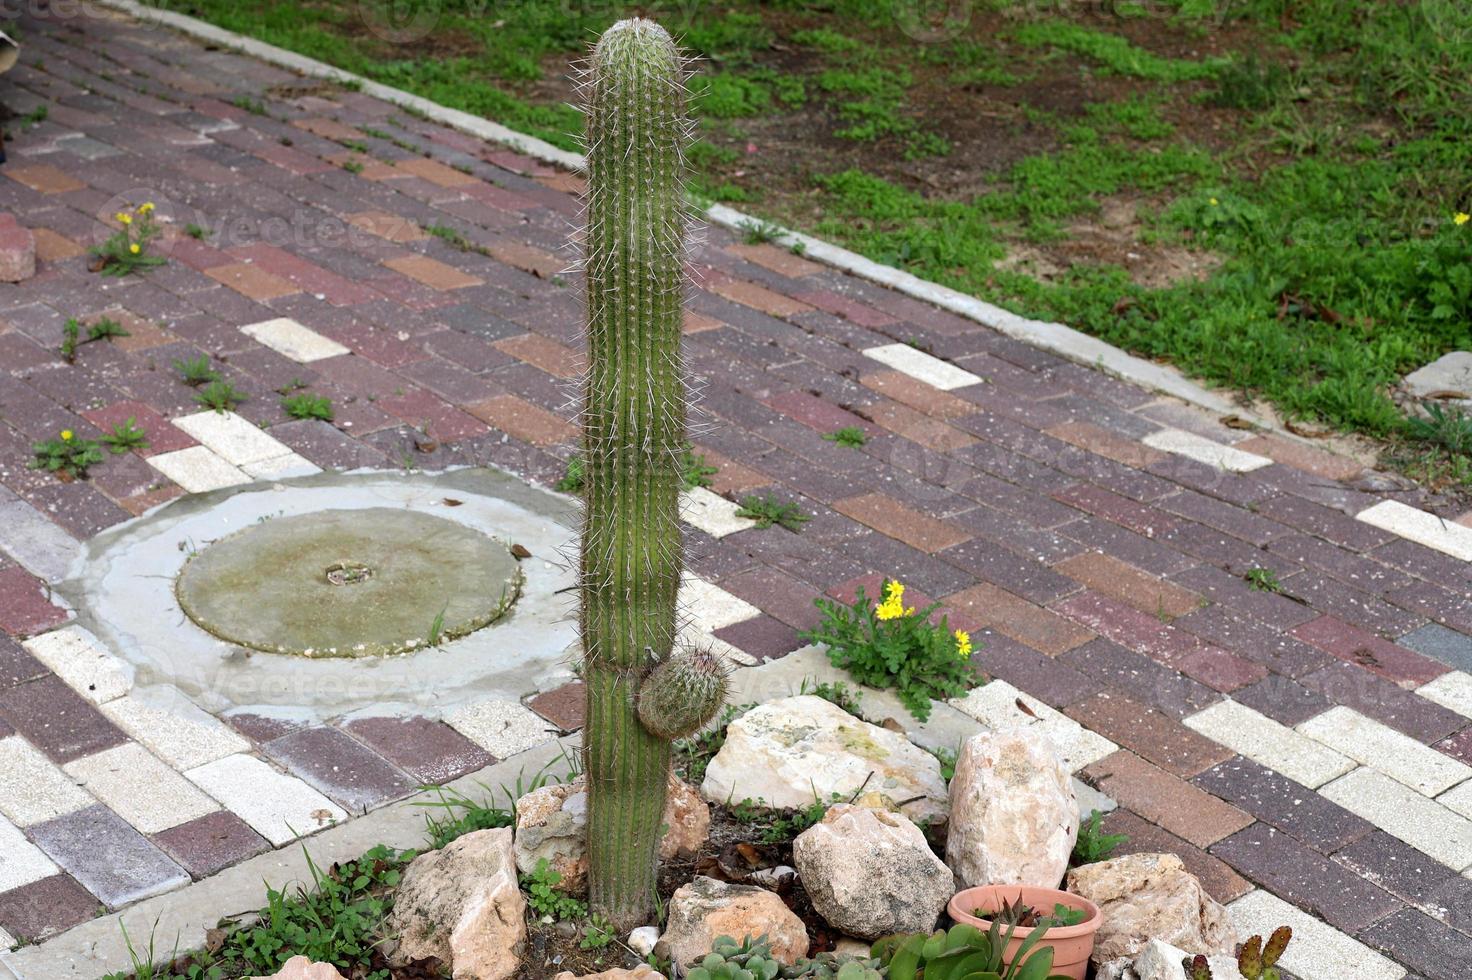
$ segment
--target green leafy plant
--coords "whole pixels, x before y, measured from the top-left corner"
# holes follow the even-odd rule
[[[849,687],[845,682],[816,682],[809,678],[804,678],[799,689],[799,694],[806,694],[820,697],[856,717],[861,717],[860,712],[863,694],[861,690]]]
[[[197,357],[186,359],[177,359],[172,362],[172,366],[179,375],[183,382],[193,387],[197,387],[219,380],[219,374],[213,369],[208,355],[201,355]]]
[[[702,781],[709,763],[724,744],[729,723],[756,705],[750,703],[740,705],[729,705],[724,708],[716,722],[691,735],[676,741],[674,748],[675,758],[686,782],[697,785]]]
[[[79,341],[80,323],[74,318],[68,318],[63,327],[63,339],[59,349],[64,360],[68,363],[74,362]]]
[[[57,439],[45,440],[33,444],[33,460],[29,463],[30,468],[56,473],[66,479],[86,477],[89,467],[103,462],[104,456],[98,441],[78,437],[71,429],[62,429]]]
[[[579,947],[585,950],[602,949],[612,944],[618,934],[605,919],[595,913],[583,928],[582,935],[579,942]]]
[[[204,407],[221,413],[232,410],[249,397],[240,392],[227,382],[216,380],[208,384],[195,395],[195,402]]]
[[[685,973],[686,980],[775,980],[782,968],[782,964],[775,956],[766,937],[745,937],[739,944],[729,936],[716,937],[711,952]]]
[[[514,826],[514,815],[511,810],[476,801],[455,790],[444,787],[434,787],[430,789],[437,797],[432,800],[420,800],[415,804],[426,808],[426,831],[429,849],[438,849],[467,833],[479,830]]]
[[[784,230],[779,226],[766,222],[747,219],[741,222],[740,226],[744,243],[750,245],[774,242],[781,238]]]
[[[681,55],[667,32],[650,20],[621,20],[603,33],[593,50],[585,89],[588,174],[586,256],[588,373],[585,381],[582,435],[584,519],[580,563],[581,626],[587,706],[584,749],[589,791],[587,829],[590,906],[621,932],[648,921],[655,902],[656,864],[674,741],[694,734],[719,712],[726,695],[725,672],[713,656],[674,649],[682,559],[679,496],[685,477],[680,461],[687,446],[685,392],[681,368],[685,228],[684,147],[690,142]]]
[[[575,455],[567,460],[564,474],[555,485],[556,490],[567,493],[582,493],[586,476],[586,467],[581,456]]]
[[[326,396],[307,393],[300,393],[281,398],[281,406],[288,416],[294,419],[316,419],[329,422],[333,420],[333,411],[331,400]]]
[[[1263,567],[1255,567],[1248,570],[1243,577],[1252,590],[1273,593],[1280,593],[1284,590],[1275,572],[1271,569]]]
[[[1425,416],[1409,416],[1406,421],[1406,431],[1413,438],[1438,446],[1452,453],[1463,454],[1472,454],[1472,416],[1459,407],[1447,407],[1435,401],[1422,401],[1421,406]]]
[[[197,240],[204,240],[208,238],[211,233],[207,227],[192,222],[185,225],[185,233],[190,237]]]
[[[860,448],[868,442],[868,436],[862,428],[855,426],[849,426],[824,434],[822,438],[848,448]]]
[[[563,876],[551,866],[545,858],[541,858],[532,872],[520,877],[520,885],[534,914],[540,918],[555,920],[581,919],[588,914],[587,906],[582,902],[557,890]]]
[[[1093,809],[1087,819],[1082,820],[1070,860],[1070,865],[1076,866],[1100,862],[1110,858],[1118,847],[1128,842],[1129,838],[1127,834],[1108,834],[1103,832],[1101,823],[1103,815],[1099,809]]]
[[[757,528],[768,528],[775,524],[793,533],[799,532],[804,524],[811,520],[795,503],[782,501],[770,493],[762,496],[748,495],[742,498],[735,516],[755,521]]]
[[[342,169],[352,174],[357,175],[362,173],[365,168],[363,161],[355,159],[347,159],[342,164]]]
[[[121,277],[140,270],[161,265],[166,261],[162,256],[150,254],[149,248],[162,232],[154,217],[155,205],[148,201],[131,211],[119,211],[113,216],[120,229],[92,249],[96,269],[106,275]]]
[[[267,905],[253,925],[229,933],[218,955],[221,960],[234,960],[247,966],[246,974],[273,974],[292,956],[301,955],[341,967],[355,967],[367,963],[378,940],[379,929],[391,904],[391,890],[399,883],[402,871],[416,852],[401,852],[379,845],[353,861],[344,862],[324,871],[307,855],[310,881],[291,889],[267,888]],[[389,980],[387,970],[362,972],[363,980]]]
[[[971,911],[974,916],[1007,926],[1029,928],[1077,925],[1087,919],[1087,911],[1056,902],[1051,912],[1041,912],[1019,898],[1016,902],[1004,899],[1001,909],[991,910],[978,908]]]
[[[236,107],[255,115],[264,116],[268,114],[265,105],[261,100],[244,95],[240,95],[233,100],[231,104]]]
[[[102,317],[88,327],[86,342],[93,342],[113,338],[132,336],[121,324],[110,318]]]
[[[114,455],[122,455],[134,449],[146,449],[149,445],[146,432],[137,425],[136,417],[131,416],[124,421],[114,424],[110,432],[103,434],[100,440]]]
[[[75,318],[68,318],[63,327],[63,340],[59,349],[64,360],[68,363],[74,363],[78,347],[84,344],[113,338],[130,336],[129,332],[116,321],[104,316],[88,327],[85,339],[80,337],[81,323]]]
[[[883,967],[888,980],[967,980],[1068,980],[1052,972],[1054,950],[1048,946],[1038,946],[1047,931],[1046,925],[1035,928],[1020,944],[1008,963],[1004,958],[1015,928],[993,921],[987,933],[965,923],[927,936],[921,934],[901,935],[883,938],[873,945],[871,952]]]
[[[861,685],[894,689],[901,702],[921,721],[929,717],[932,699],[958,696],[979,682],[968,662],[974,647],[967,631],[950,629],[947,616],[932,624],[931,616],[940,606],[936,602],[919,611],[903,605],[904,584],[888,579],[882,585],[883,600],[871,602],[861,585],[852,604],[844,604],[822,596],[813,601],[823,615],[819,626],[800,634],[808,642],[825,644],[830,662],[847,671]]]
[[[939,761],[942,778],[948,783],[954,778],[956,765],[959,753],[956,749],[944,746],[935,746],[927,750]]]
[[[841,795],[833,793],[828,801],[816,800],[804,807],[795,809],[780,809],[766,806],[764,799],[753,800],[749,798],[728,805],[727,810],[733,819],[752,828],[759,842],[770,844],[788,844],[799,834],[820,822],[831,806],[843,800]]]

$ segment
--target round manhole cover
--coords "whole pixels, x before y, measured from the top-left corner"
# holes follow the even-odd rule
[[[176,590],[182,608],[198,625],[224,640],[261,651],[312,657],[364,657],[407,652],[461,636],[488,625],[505,614],[518,594],[522,577],[507,545],[466,525],[406,510],[371,508],[325,511],[267,520],[216,541],[191,558],[179,575]]]

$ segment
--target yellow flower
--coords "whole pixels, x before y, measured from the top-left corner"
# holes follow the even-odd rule
[[[962,659],[968,659],[972,653],[973,647],[969,633],[959,629],[954,632],[954,637],[957,644],[957,650],[958,656]]]
[[[140,245],[136,243],[132,243],[129,247],[130,253],[135,255],[141,252]]]
[[[1212,206],[1218,206],[1220,201],[1215,197],[1211,197],[1209,200],[1209,204]]]
[[[151,202],[147,202],[140,206],[136,211],[141,215],[145,215],[151,212],[155,209],[155,205]]]
[[[905,609],[902,599],[906,587],[897,581],[892,581],[887,584],[885,597],[883,601],[876,606],[876,617],[882,621],[887,621],[899,618],[914,613],[914,608]]]
[[[63,441],[69,441],[73,439],[74,435],[73,431],[69,429],[64,429],[60,431],[60,436]]]
[[[132,220],[132,216],[124,212],[120,212],[115,215],[116,220],[125,226],[131,224]]]
[[[1459,226],[1466,224],[1470,220],[1472,220],[1472,216],[1464,212],[1459,212],[1454,215],[1453,222]]]

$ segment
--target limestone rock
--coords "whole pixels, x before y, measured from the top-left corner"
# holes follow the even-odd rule
[[[389,960],[392,966],[401,967],[415,960],[435,957],[451,968],[453,980],[504,980],[516,973],[526,935],[525,902],[518,885],[511,828],[495,828],[470,833],[441,848],[418,856],[405,872],[388,921],[388,933],[399,941]]]
[[[315,963],[305,956],[295,956],[288,960],[278,972],[269,977],[254,977],[247,980],[344,980],[343,976],[333,965],[325,963]]]
[[[1070,775],[1048,738],[1032,729],[1011,729],[974,735],[965,743],[959,755],[950,788],[950,818],[945,859],[964,887],[992,884],[1022,884],[1054,888],[1063,876],[1078,833],[1078,806]]]
[[[789,909],[775,893],[757,887],[729,884],[701,875],[676,891],[670,900],[666,930],[662,940],[668,946],[671,959],[681,966],[690,965],[709,953],[716,938],[725,935],[738,940],[765,935],[771,944],[773,956],[789,966],[806,954],[808,946],[806,929],[801,919]]]
[[[584,780],[581,776],[570,783],[546,785],[518,799],[515,841],[516,866],[522,874],[532,873],[542,858],[562,876],[557,889],[574,895],[585,891],[587,870],[586,837],[588,799]],[[659,856],[661,861],[695,854],[708,838],[710,823],[710,808],[691,787],[671,774],[663,821],[667,828],[660,845]]]
[[[1096,973],[1096,980],[1187,980],[1187,974],[1182,962],[1190,955],[1175,946],[1153,938],[1133,961],[1126,958],[1111,961],[1100,966]],[[1208,963],[1215,980],[1232,980],[1239,975],[1235,956],[1208,956]]]
[[[640,964],[632,969],[616,968],[594,974],[576,976],[569,971],[564,971],[556,975],[555,980],[666,980],[665,976],[646,964]]]
[[[873,809],[898,810],[915,822],[942,822],[946,816],[947,790],[936,758],[901,735],[858,719],[815,695],[800,695],[762,704],[729,724],[725,744],[709,764],[700,792],[707,800],[722,803],[750,798],[778,808],[801,808],[819,799],[826,802],[836,793],[846,799],[863,788],[855,803]]]
[[[636,928],[631,931],[627,940],[628,947],[637,955],[646,957],[652,952],[659,939],[660,933],[657,926],[650,925]]]
[[[817,911],[829,924],[847,935],[871,939],[899,932],[930,932],[955,888],[951,870],[932,852],[923,833],[903,815],[842,804],[831,807],[821,822],[798,835],[792,847],[800,878]]]
[[[1154,938],[1192,955],[1232,955],[1240,939],[1223,906],[1213,900],[1176,855],[1141,853],[1078,867],[1069,872],[1066,889],[1096,903],[1101,909],[1102,924],[1096,936],[1093,959],[1096,964],[1139,956]]]

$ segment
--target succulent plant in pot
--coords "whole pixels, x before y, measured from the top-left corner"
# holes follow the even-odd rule
[[[1046,926],[1030,929],[1028,936],[1016,936],[1019,927],[1005,927],[994,921],[985,932],[970,924],[957,924],[948,931],[939,931],[929,936],[921,934],[887,937],[875,943],[871,950],[889,980],[1021,980],[1073,980],[1075,974],[1054,969],[1054,949],[1042,942],[1047,930]]]
[[[1029,949],[1051,950],[1050,967],[1053,975],[1074,980],[1084,980],[1093,948],[1095,935],[1102,921],[1098,907],[1086,899],[1062,890],[1024,885],[988,885],[963,889],[950,900],[947,911],[955,922],[1002,935],[1007,948],[1001,953],[1005,962],[1013,963]]]

